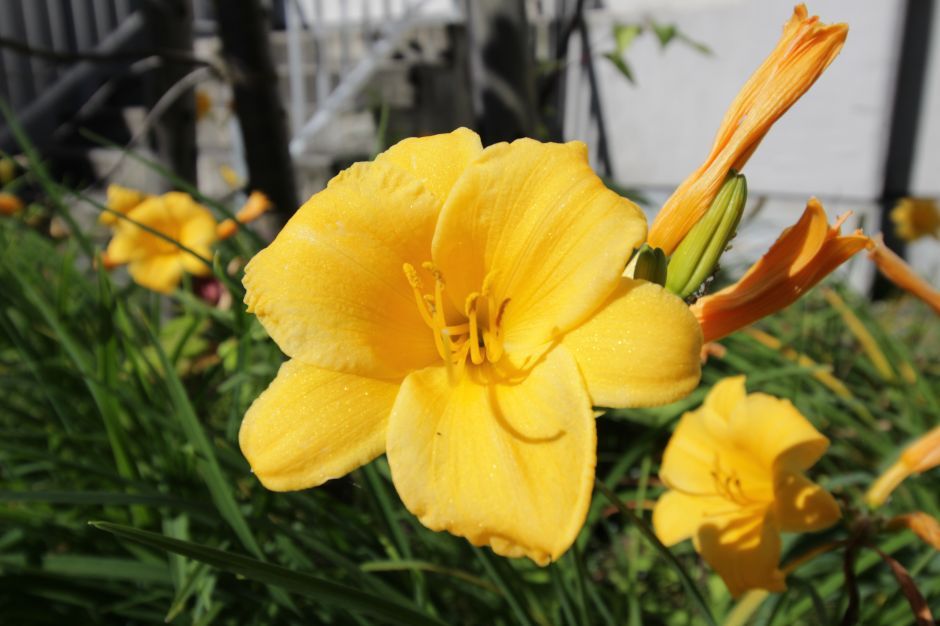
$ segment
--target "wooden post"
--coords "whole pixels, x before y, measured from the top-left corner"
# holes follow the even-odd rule
[[[162,160],[170,166],[176,175],[192,184],[196,183],[195,99],[193,89],[188,89],[172,102],[159,118],[154,128],[158,153]],[[145,2],[141,6],[145,13],[152,46],[159,51],[178,52],[191,56],[193,49],[193,13],[191,0],[162,0]],[[154,104],[193,69],[189,66],[166,61],[156,72],[153,99]]]
[[[288,149],[288,130],[286,114],[279,95],[278,84],[269,46],[270,16],[259,0],[213,0],[226,60],[236,76],[234,87],[234,102],[244,142],[251,188],[263,191],[272,201],[280,215],[287,219],[298,207],[293,166]]]
[[[902,35],[900,40],[901,50],[898,61],[895,89],[884,172],[884,179],[880,201],[880,226],[886,245],[903,258],[905,250],[905,242],[896,236],[890,217],[890,211],[899,199],[909,194],[922,102],[932,20],[933,0],[907,0]],[[893,283],[877,272],[872,287],[872,299],[882,299],[895,288]]]
[[[524,0],[466,0],[471,84],[477,129],[485,145],[534,135],[536,123],[534,69]]]

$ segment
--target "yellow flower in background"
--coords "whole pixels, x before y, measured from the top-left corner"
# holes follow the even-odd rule
[[[903,451],[897,461],[893,464],[879,477],[866,494],[866,500],[870,506],[877,507],[883,504],[898,485],[909,476],[919,474],[936,467],[940,466],[940,425],[916,440]]]
[[[109,210],[126,216],[133,209],[142,203],[148,196],[140,191],[114,184],[110,184],[107,189],[106,205]],[[99,219],[100,223],[112,226],[120,219],[113,213],[102,211],[99,215]]]
[[[940,212],[936,200],[924,198],[912,198],[908,197],[900,200],[891,211],[890,218],[894,224],[896,234],[901,238],[907,241],[913,241],[925,236],[931,236],[937,238],[940,234]]]
[[[139,223],[164,235],[206,259],[211,258],[212,252],[211,248],[216,239],[216,221],[209,210],[199,204],[188,194],[180,192],[170,192],[163,195],[147,198],[127,213],[128,220],[121,220],[114,226],[114,234],[105,252],[105,261],[110,267],[128,263],[128,270],[133,280],[140,285],[157,292],[170,293],[179,283],[185,271],[201,277],[210,273],[211,269],[200,259],[176,245],[140,227]]]
[[[656,284],[620,277],[630,253],[646,236],[645,220],[636,205],[608,190],[589,167],[584,144],[545,144],[526,139],[482,148],[479,137],[465,128],[452,133],[402,141],[369,163],[357,163],[336,177],[297,212],[270,246],[251,259],[245,272],[246,304],[290,359],[247,413],[240,431],[240,447],[263,485],[274,490],[301,490],[340,477],[386,452],[395,486],[406,507],[432,530],[445,530],[507,556],[526,556],[541,564],[557,558],[569,547],[583,524],[592,490],[597,446],[592,406],[646,406],[674,401],[691,391],[699,381],[701,333],[686,304]]]
[[[817,16],[809,16],[804,4],[796,7],[776,47],[746,83],[726,113],[717,133],[711,152],[703,164],[680,185],[658,213],[649,233],[649,244],[671,254],[690,230],[703,216],[731,170],[740,171],[771,127],[812,85],[841,50],[849,28],[844,24],[823,25]]]
[[[723,579],[733,597],[751,589],[785,590],[785,574],[779,569],[781,532],[808,532],[824,529],[839,520],[840,509],[830,494],[802,474],[822,456],[830,443],[788,401],[760,393],[746,394],[744,376],[727,378],[715,385],[700,408],[683,415],[665,451],[659,476],[669,490],[657,501],[652,518],[656,535],[669,547],[692,537],[696,550]]]
[[[10,216],[15,214],[22,210],[24,205],[23,201],[15,195],[5,192],[0,192],[0,215]]]
[[[842,216],[830,227],[823,207],[817,199],[811,199],[799,221],[784,231],[770,249],[734,284],[722,290],[699,299],[691,308],[702,327],[705,341],[717,340],[791,304],[854,254],[869,246],[871,240],[858,231],[851,235],[841,236],[840,231],[841,224],[849,215]]]

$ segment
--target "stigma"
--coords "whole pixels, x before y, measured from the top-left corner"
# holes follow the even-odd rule
[[[451,374],[456,375],[462,373],[468,362],[473,365],[481,365],[485,363],[497,363],[503,355],[503,317],[510,299],[496,300],[489,287],[489,280],[485,279],[480,291],[469,294],[465,300],[463,310],[458,312],[460,319],[448,321],[445,315],[444,294],[446,286],[442,273],[433,263],[427,262],[421,266],[434,277],[433,293],[427,293],[415,267],[408,263],[403,264],[403,271],[412,289],[419,314],[432,332],[437,350]]]

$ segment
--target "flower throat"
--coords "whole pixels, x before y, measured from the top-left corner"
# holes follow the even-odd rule
[[[425,262],[421,266],[433,276],[435,282],[433,295],[423,292],[423,284],[414,267],[408,263],[403,264],[403,270],[413,291],[417,307],[422,318],[432,331],[437,351],[449,369],[456,367],[460,372],[468,360],[475,365],[498,362],[503,354],[502,318],[510,299],[506,298],[498,303],[492,295],[486,278],[481,292],[473,292],[466,298],[463,313],[463,321],[449,325],[445,317],[443,294],[446,285],[440,271],[432,262]]]

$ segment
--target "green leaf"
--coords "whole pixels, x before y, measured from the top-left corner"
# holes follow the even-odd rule
[[[609,52],[604,54],[604,57],[611,61],[620,72],[630,83],[635,84],[636,82],[632,70],[625,60],[618,54],[614,52]]]
[[[202,562],[222,570],[308,597],[322,604],[358,613],[371,614],[399,624],[442,626],[443,623],[413,607],[304,573],[294,571],[248,557],[126,526],[102,521],[92,521],[90,525],[125,539],[150,547],[174,553]]]

